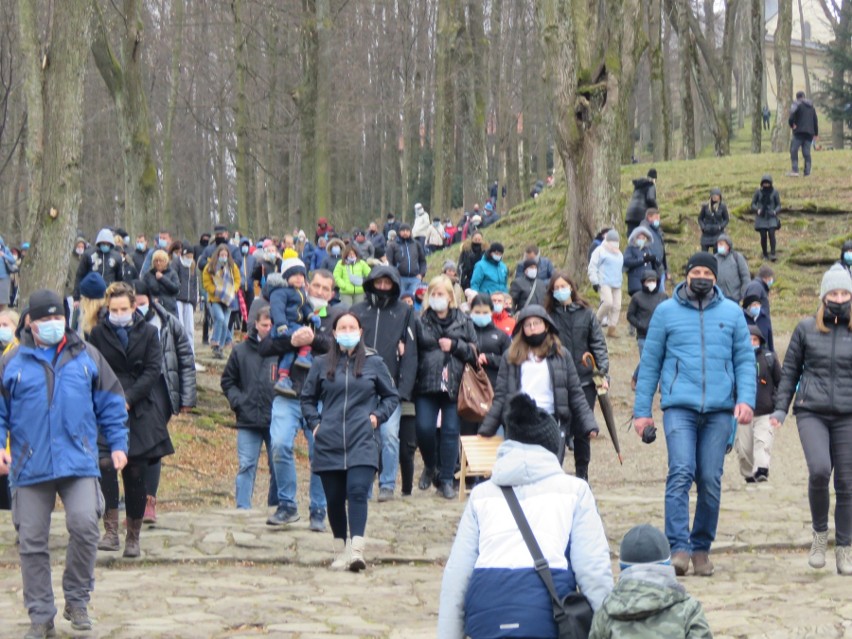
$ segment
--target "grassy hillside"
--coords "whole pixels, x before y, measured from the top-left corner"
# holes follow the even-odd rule
[[[657,191],[671,269],[675,278],[679,280],[687,257],[699,247],[698,211],[713,187],[720,187],[733,219],[728,229],[736,249],[745,255],[753,272],[762,264],[758,235],[753,229],[753,218],[749,210],[751,198],[764,173],[770,173],[781,195],[783,228],[778,232],[778,261],[775,265],[776,285],[773,297],[773,315],[779,328],[789,330],[801,316],[815,307],[821,276],[827,265],[838,259],[841,243],[852,235],[849,223],[852,209],[852,151],[815,152],[813,175],[808,178],[788,178],[789,154],[736,155],[724,158],[704,158],[688,162],[667,162],[655,164],[658,172]],[[571,246],[561,220],[564,193],[558,182],[555,188],[515,208],[496,224],[485,230],[486,241],[501,241],[506,247],[506,260],[512,270],[527,243],[537,243],[556,264],[564,264]],[[632,190],[631,179],[645,175],[650,164],[623,167],[619,219],[623,218]],[[457,246],[432,258],[429,273],[437,272],[444,259],[457,259],[459,250]],[[582,281],[586,274],[577,274]]]

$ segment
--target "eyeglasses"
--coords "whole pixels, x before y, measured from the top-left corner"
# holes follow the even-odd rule
[[[537,328],[545,326],[545,322],[540,319],[530,319],[524,322],[524,328],[527,329]]]

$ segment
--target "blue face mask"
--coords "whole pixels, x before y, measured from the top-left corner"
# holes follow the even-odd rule
[[[655,220],[651,223],[654,228],[658,228],[660,226],[660,222],[659,220]]]
[[[218,260],[219,264],[224,265],[228,263],[228,258],[223,256],[224,257],[219,257]]]
[[[10,343],[14,338],[14,333],[12,328],[8,327],[0,327],[0,343],[6,345]]]
[[[168,241],[164,239],[158,239],[158,247],[162,249],[166,249],[168,246]]]
[[[137,305],[137,309],[138,311],[143,317],[147,315],[149,310],[149,305]]]
[[[249,250],[249,247],[247,246],[242,246],[241,249],[241,253],[244,255],[248,254]]]
[[[101,244],[100,243],[99,248],[102,253],[107,254],[112,250],[112,246],[108,244]]]
[[[753,351],[754,349],[755,354],[759,352],[761,347],[760,345],[756,346],[753,346]]]
[[[502,259],[502,255],[493,255],[491,256],[493,260],[494,261],[499,263]]]
[[[497,314],[498,314],[502,313],[503,309],[503,305],[501,304],[494,304],[493,307],[493,312]]]
[[[553,292],[553,296],[558,302],[563,303],[567,301],[571,298],[571,288],[563,288],[561,289],[555,289]]]
[[[843,253],[843,260],[848,264],[852,264],[852,251],[847,251]]]
[[[761,306],[751,306],[748,308],[748,312],[753,318],[757,319],[759,315],[761,310]]]
[[[490,314],[482,315],[478,314],[474,314],[470,316],[474,324],[478,327],[482,328],[486,327],[491,324],[492,318]]]
[[[145,244],[140,242],[137,242],[136,245],[136,250],[141,252],[145,250]]]
[[[36,322],[37,328],[37,336],[39,341],[44,344],[51,346],[58,344],[62,339],[65,333],[65,319],[58,319],[56,320],[47,320]]]
[[[338,345],[343,349],[351,349],[357,346],[360,341],[361,337],[359,333],[353,333],[336,333],[335,338]]]

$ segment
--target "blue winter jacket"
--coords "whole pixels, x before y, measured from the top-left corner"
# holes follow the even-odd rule
[[[279,273],[273,273],[267,278],[267,282],[263,291],[264,297],[270,302],[270,313],[273,324],[273,330],[272,335],[280,337],[284,335],[290,336],[295,331],[308,324],[314,314],[304,287],[300,289],[291,287]]]
[[[679,407],[705,413],[732,410],[737,402],[755,407],[756,391],[755,361],[748,328],[742,312],[737,304],[725,298],[718,286],[714,287],[714,295],[703,310],[698,310],[697,302],[687,299],[685,282],[676,287],[672,298],[657,306],[650,323],[640,364],[634,404],[634,417],[650,417],[653,397],[659,383],[661,390],[661,408]]]
[[[508,287],[507,282],[508,270],[506,265],[502,261],[496,262],[486,255],[476,263],[471,280],[471,288],[479,293],[491,295],[491,293],[500,292],[508,293]]]
[[[28,328],[22,333],[21,344],[4,355],[0,361],[0,441],[6,441],[7,432],[11,437],[11,483],[16,486],[26,486],[68,477],[99,477],[98,454],[98,429],[103,434],[111,451],[128,451],[125,400],[121,385],[110,367],[96,348],[81,341],[77,335],[68,329],[53,361],[47,361],[47,352],[35,346],[31,332]]]
[[[460,522],[442,580],[437,636],[443,639],[492,639],[512,637],[557,638],[549,595],[534,567],[534,562],[499,486],[512,486],[552,573],[557,590],[563,596],[579,588],[596,611],[613,588],[608,542],[588,483],[564,473],[555,455],[542,447],[509,440],[500,445],[491,480],[474,488]]]

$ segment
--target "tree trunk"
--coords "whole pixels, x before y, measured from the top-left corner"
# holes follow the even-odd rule
[[[302,83],[292,92],[292,98],[297,107],[299,115],[300,151],[298,172],[300,177],[299,219],[315,221],[317,217],[315,163],[317,92],[317,58],[318,40],[316,14],[316,0],[303,0],[303,10],[301,35]]]
[[[585,271],[587,250],[597,229],[605,225],[615,226],[620,219],[620,139],[624,134],[625,111],[641,48],[637,44],[637,25],[634,19],[639,10],[639,0],[607,0],[598,11],[591,11],[582,0],[537,0],[536,7],[554,113],[556,144],[564,166],[567,194],[563,216],[564,230],[572,245],[568,255],[569,270],[577,274]]]
[[[178,222],[176,230],[180,233],[180,237],[190,237],[189,232],[194,230],[183,215],[179,220],[175,220],[174,201],[175,178],[173,164],[174,122],[177,105],[180,83],[181,58],[183,49],[185,4],[185,0],[173,0],[171,7],[173,12],[174,32],[172,43],[172,51],[167,110],[163,150],[163,205],[161,227],[170,229],[175,228],[174,223]]]
[[[236,100],[234,110],[236,145],[235,163],[237,223],[243,233],[250,233],[249,194],[250,169],[249,162],[249,122],[251,118],[246,90],[246,81],[248,73],[248,38],[249,30],[244,21],[244,0],[232,0],[231,5],[234,23],[234,45],[236,81]]]
[[[329,215],[332,210],[330,135],[331,123],[331,86],[332,82],[331,71],[332,17],[329,0],[316,0],[316,97],[315,121],[314,126],[315,139],[314,158],[315,186],[315,207],[317,216]]]
[[[772,135],[772,152],[783,152],[789,147],[791,133],[787,122],[789,109],[792,102],[793,89],[792,84],[791,51],[792,23],[792,0],[778,0],[778,14],[776,30],[774,36],[774,62],[776,78],[776,85],[778,89],[778,105]]]
[[[82,157],[83,105],[84,82],[88,52],[91,42],[92,5],[88,2],[59,2],[52,4],[47,39],[40,43],[36,23],[36,9],[34,0],[18,0],[19,27],[24,62],[28,117],[33,135],[28,136],[28,160],[36,162],[30,166],[31,176],[39,181],[28,195],[36,201],[29,206],[36,216],[29,258],[25,261],[21,275],[21,298],[25,300],[34,289],[47,288],[62,294],[77,227],[81,198]]]
[[[484,19],[482,13],[481,3],[476,0],[466,0],[466,13],[464,4],[459,6],[459,18],[463,31],[460,43],[464,62],[460,69],[459,98],[463,125],[464,155],[464,209],[468,210],[487,193],[486,109],[487,91],[487,74],[483,73],[486,64],[488,45],[484,32]]]
[[[802,55],[802,65],[805,84],[805,92],[809,99],[813,98],[811,90],[810,77],[808,67],[805,27],[805,22],[802,4],[802,0],[798,0],[798,10],[800,21]]]
[[[835,37],[832,47],[847,55],[852,49],[852,0],[842,0],[840,12],[835,28]],[[844,118],[836,117],[831,120],[831,128],[832,144],[835,149],[843,149],[845,144],[844,127]],[[834,64],[832,70],[831,85],[836,95],[840,95],[843,90],[845,78],[844,70],[841,65]],[[839,111],[845,107],[843,100],[833,106]]]
[[[433,141],[433,163],[434,171],[431,204],[432,212],[436,215],[444,216],[449,213],[451,200],[454,157],[454,116],[455,102],[453,72],[457,41],[457,0],[438,0],[435,96],[435,121]]]
[[[91,46],[96,65],[114,102],[123,159],[125,183],[124,218],[127,228],[142,229],[152,235],[160,218],[159,195],[159,177],[152,150],[148,106],[142,78],[143,64],[142,57],[143,23],[139,13],[138,0],[123,0],[124,27],[121,40],[121,61],[115,56],[108,39],[109,31],[97,0],[91,0],[94,7],[94,28]]]
[[[681,118],[682,152],[684,160],[695,159],[696,155],[694,108],[692,97],[692,61],[689,24],[686,13],[688,9],[679,2],[675,2],[675,7],[677,23],[677,30],[681,66],[680,70]]]
[[[753,76],[750,83],[751,91],[751,110],[752,114],[751,121],[752,128],[751,147],[752,153],[761,153],[763,132],[762,121],[762,94],[764,82],[764,71],[762,50],[763,30],[762,12],[763,0],[750,0],[749,15],[750,34],[749,43],[751,48],[752,70]]]
[[[662,0],[651,0],[649,7],[648,21],[649,33],[649,54],[651,89],[651,112],[653,152],[654,161],[671,160],[671,144],[670,133],[671,129],[668,90],[665,73],[664,57],[662,45]]]

